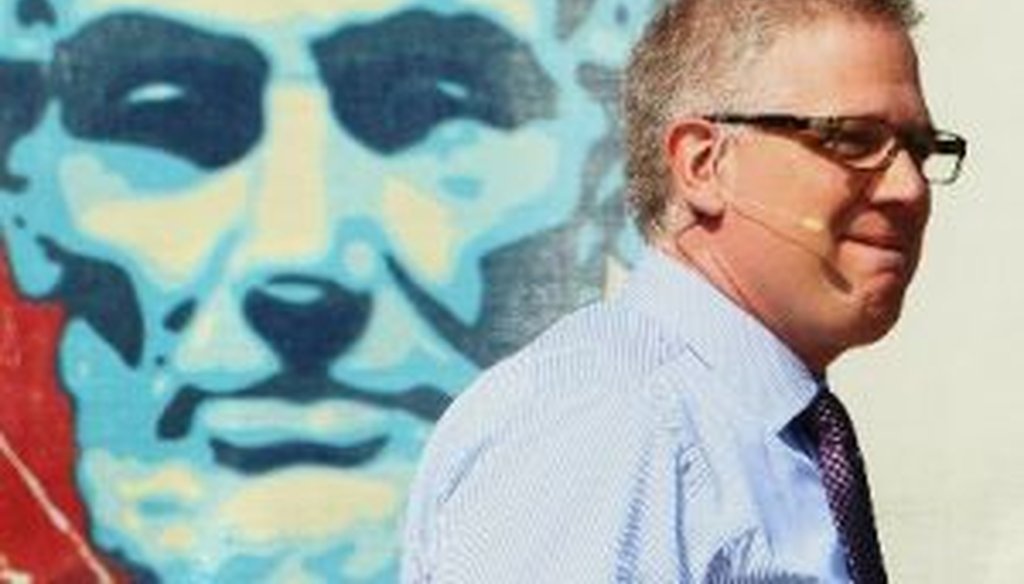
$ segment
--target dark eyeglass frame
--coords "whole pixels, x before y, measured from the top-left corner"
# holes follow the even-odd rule
[[[808,134],[813,140],[812,145],[829,157],[854,170],[873,171],[884,170],[890,166],[901,149],[906,149],[928,183],[946,185],[953,183],[959,177],[967,150],[967,140],[952,132],[932,128],[916,129],[906,129],[896,128],[884,120],[873,116],[805,116],[778,113],[754,114],[723,113],[705,115],[700,118],[713,123],[754,126],[769,131]],[[861,156],[845,156],[834,147],[843,139],[844,133],[853,133],[858,126],[861,130],[871,128],[878,131],[878,135],[884,137],[873,151]],[[925,172],[925,161],[933,155],[955,156],[956,160],[946,176],[932,177]]]

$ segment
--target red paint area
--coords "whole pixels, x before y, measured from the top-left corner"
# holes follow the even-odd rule
[[[56,375],[56,346],[62,318],[62,311],[56,306],[29,302],[19,298],[12,285],[5,253],[0,247],[0,429],[21,459],[39,479],[51,500],[56,503],[80,533],[85,533],[84,513],[73,483],[74,446],[71,405],[66,395],[58,389]],[[68,537],[55,527],[19,476],[11,462],[0,455],[0,572],[5,567],[30,574],[41,582],[95,582]]]

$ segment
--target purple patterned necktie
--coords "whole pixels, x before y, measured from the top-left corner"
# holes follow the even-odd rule
[[[835,395],[823,388],[801,416],[804,427],[816,448],[819,465],[833,518],[846,552],[847,566],[852,580],[857,584],[883,584],[887,581],[875,528],[869,491],[862,458],[850,419],[844,407]]]

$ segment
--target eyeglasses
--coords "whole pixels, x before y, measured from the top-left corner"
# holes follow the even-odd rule
[[[895,128],[883,120],[868,116],[801,116],[786,114],[730,114],[703,115],[704,120],[716,123],[750,125],[769,131],[792,133],[804,139],[810,146],[854,170],[874,171],[888,168],[902,148],[907,151],[927,181],[934,184],[951,184],[958,178],[967,149],[967,141],[957,134],[932,128],[914,129]]]

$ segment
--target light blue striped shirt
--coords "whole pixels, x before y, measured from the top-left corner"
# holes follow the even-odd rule
[[[847,582],[848,578],[817,465],[790,423],[809,403],[819,386],[808,370],[776,337],[697,274],[656,251],[649,249],[617,297],[568,315],[529,346],[487,372],[457,400],[436,429],[412,490],[405,531],[403,583],[548,583]]]

